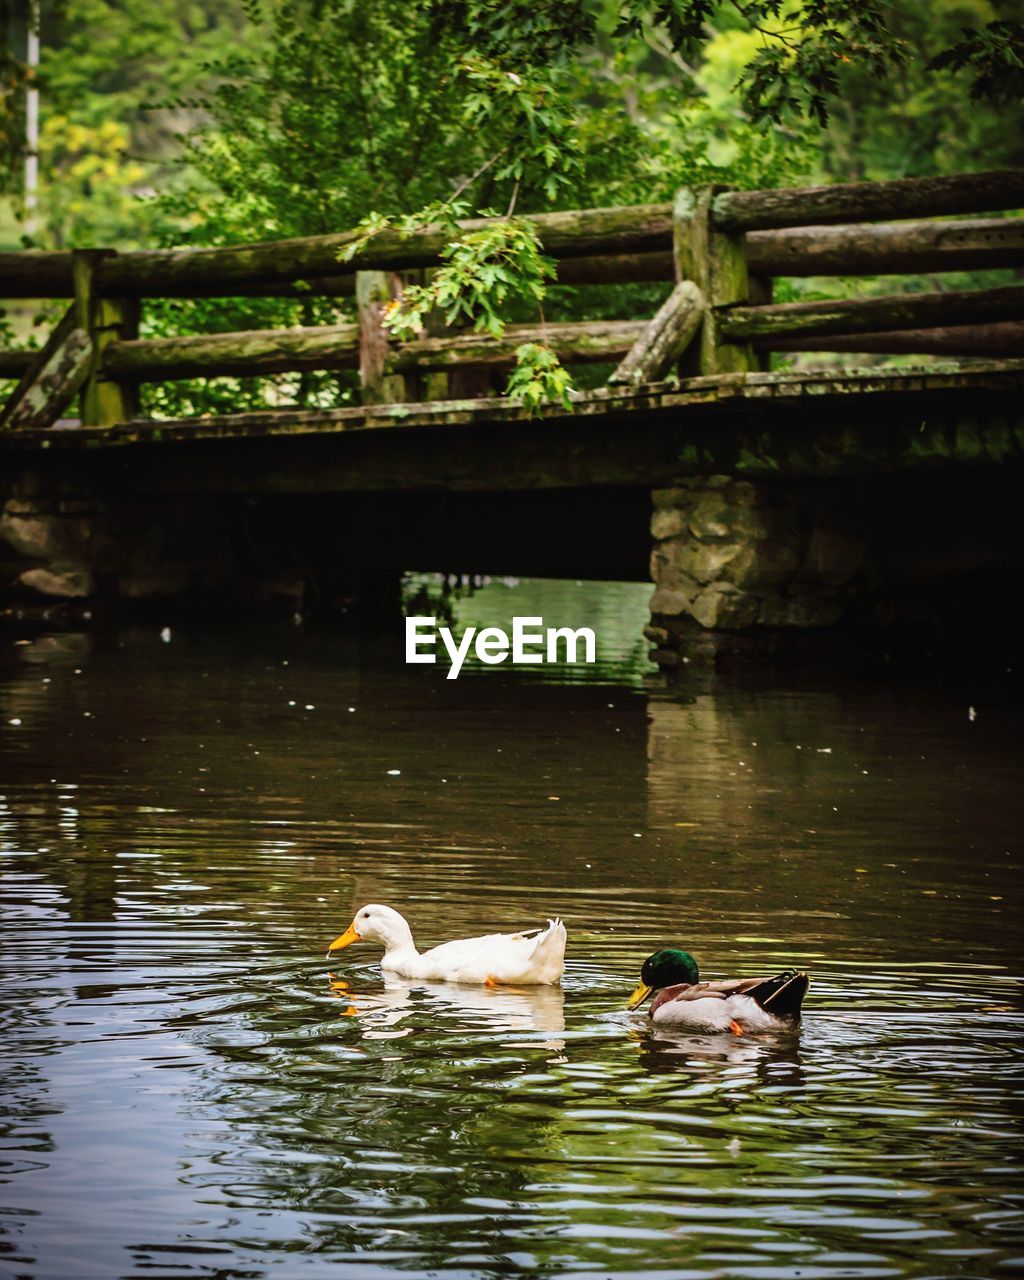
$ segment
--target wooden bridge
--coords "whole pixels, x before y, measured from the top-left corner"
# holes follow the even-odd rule
[[[449,234],[438,228],[363,237],[350,233],[217,248],[118,252],[100,249],[0,254],[0,297],[68,299],[71,305],[40,352],[0,351],[0,376],[15,382],[0,413],[0,450],[16,501],[23,472],[76,475],[94,491],[113,484],[120,494],[340,494],[660,490],[710,476],[770,482],[893,474],[922,469],[1001,469],[1021,459],[1024,439],[1019,397],[1024,380],[1024,217],[1004,215],[1024,207],[1024,171],[785,190],[682,189],[673,204],[539,214],[532,218],[561,285],[579,286],[589,313],[599,312],[610,285],[663,283],[663,304],[650,316],[510,325],[500,337],[442,330],[395,343],[382,323],[385,308],[407,282],[438,266]],[[277,403],[263,411],[166,419],[139,416],[138,387],[148,381],[358,369],[357,403],[330,410]],[[147,297],[332,296],[355,299],[353,322],[325,326],[159,338],[142,336]],[[493,374],[511,368],[518,346],[545,343],[566,365],[594,365],[590,389],[533,414],[493,390]],[[773,281],[789,277],[843,277],[842,298],[773,302]],[[773,358],[803,352],[844,352],[842,367],[772,369]],[[986,288],[940,288],[948,273],[985,271]],[[878,277],[913,277],[899,292],[879,292]],[[699,618],[685,587],[670,607]],[[867,289],[848,294],[854,276],[871,280]],[[689,574],[677,566],[660,582],[660,587]],[[705,625],[734,625],[704,609]]]

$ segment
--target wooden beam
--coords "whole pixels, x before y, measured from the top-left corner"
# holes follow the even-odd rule
[[[904,179],[803,188],[725,192],[715,197],[711,213],[713,224],[721,230],[734,232],[817,224],[950,215],[1024,208],[1024,170],[1004,170],[951,176]]]
[[[677,284],[665,302],[643,331],[609,379],[609,385],[636,384],[659,381],[675,369],[680,357],[696,334],[704,317],[705,299],[699,287],[689,279]]]
[[[1024,218],[993,218],[807,227],[751,232],[746,238],[750,271],[768,275],[801,277],[822,275],[894,274],[1024,266]]]
[[[435,266],[451,235],[445,228],[429,227],[403,236],[390,230],[373,237],[349,262],[339,261],[339,254],[357,238],[355,232],[211,248],[126,251],[100,269],[97,282],[104,292],[127,296],[242,296],[246,293],[290,295],[297,282],[310,282],[313,292],[335,292],[330,282],[337,280],[339,294],[354,293],[353,271],[364,269],[398,271]],[[531,217],[540,232],[544,252],[558,260],[618,254],[632,255],[667,250],[671,244],[671,206],[656,204],[538,214]],[[4,298],[72,295],[71,254],[0,253],[0,293]],[[468,231],[488,224],[486,218],[459,223]]]
[[[1006,321],[997,323],[878,332],[860,335],[836,335],[832,337],[771,340],[767,345],[774,351],[835,352],[851,352],[867,354],[931,354],[953,356],[1007,357],[1024,355],[1024,321]]]
[[[115,342],[105,348],[103,366],[105,373],[137,381],[157,381],[191,377],[238,376],[258,376],[305,370],[350,369],[358,367],[358,326],[354,324],[275,330],[257,330],[197,336]]]
[[[640,252],[595,254],[557,259],[555,284],[573,286],[620,283],[669,282],[673,279],[673,256],[671,250],[671,232],[664,233],[664,247]],[[317,276],[297,282],[291,281],[269,282],[235,286],[236,296],[278,296],[297,297],[308,296],[355,297],[355,273],[346,274]],[[222,291],[215,289],[196,289],[191,296],[222,296]],[[653,235],[650,243],[657,243]]]
[[[239,285],[265,284],[347,274],[354,270],[398,271],[433,266],[452,235],[446,228],[432,227],[405,235],[388,230],[371,238],[348,262],[340,262],[339,255],[358,238],[355,232],[205,249],[137,251],[104,269],[103,286],[110,291],[149,296],[188,296],[200,289],[219,289],[226,295]],[[556,258],[589,256],[599,252],[643,252],[663,246],[671,222],[663,206],[656,205],[537,214],[532,220],[539,230],[544,252]],[[467,231],[486,225],[489,220],[479,219],[459,223]]]
[[[933,220],[787,228],[751,232],[746,239],[749,269],[753,274],[798,276],[865,273],[890,274],[1024,266],[1024,218],[983,219]],[[642,206],[650,220],[644,250],[596,252],[557,260],[557,284],[573,285],[669,281],[673,278],[671,205]],[[152,276],[151,296],[320,296],[353,297],[356,278],[351,270],[339,271],[300,279],[282,278],[245,280],[236,278],[229,287],[206,276],[201,284],[176,283],[154,271],[152,255],[147,250],[144,260]],[[71,253],[0,253],[0,290],[5,298],[72,297]],[[129,292],[124,279],[132,274],[137,250],[120,254],[114,280],[107,280],[103,265],[99,270],[99,285],[104,292],[121,278],[123,294]],[[206,250],[169,251],[183,258]]]
[[[469,333],[441,338],[427,338],[400,344],[392,348],[387,367],[394,371],[506,366],[514,362],[516,348],[525,343],[547,344],[565,363],[608,362],[622,357],[647,327],[644,321],[586,321],[523,326],[508,326],[502,338],[492,338],[485,334]]]
[[[0,351],[0,379],[20,379],[31,364],[39,352],[30,350],[11,350],[9,351]]]
[[[862,333],[1024,319],[1024,284],[985,290],[938,292],[735,308],[723,310],[719,318],[720,330],[731,340],[761,341],[758,345],[770,347],[774,338],[815,338],[830,335]]]
[[[110,426],[131,419],[138,411],[136,388],[102,371],[104,350],[115,341],[132,339],[137,336],[140,307],[138,300],[102,296],[96,288],[96,274],[101,265],[115,256],[115,251],[106,249],[86,249],[72,251],[73,276],[79,324],[88,332],[92,346],[92,360],[88,375],[81,389],[81,421],[87,425]]]
[[[199,376],[267,376],[290,371],[351,369],[357,366],[357,325],[346,325],[259,331],[111,343],[104,353],[103,369],[127,379],[156,381]],[[461,367],[503,367],[513,364],[517,345],[528,342],[547,343],[565,363],[603,363],[622,358],[645,333],[649,322],[625,320],[551,323],[545,326],[508,326],[502,340],[472,333],[404,343],[393,347],[388,367],[395,372],[445,370]],[[928,354],[1010,356],[1024,354],[1024,321],[1003,322],[807,338],[753,339],[752,346],[778,351],[855,352],[869,354]],[[0,351],[0,379],[19,379],[39,356],[38,350]]]
[[[670,282],[674,276],[670,229],[665,229],[662,248],[641,252],[588,255],[557,260],[557,283],[571,285],[647,282]],[[0,296],[8,299],[29,298],[72,297],[73,290],[70,253],[47,255],[56,260],[42,271],[34,253],[0,253]],[[355,274],[351,270],[341,274],[320,275],[301,280],[275,280],[233,284],[230,296],[306,297],[310,296],[355,297]],[[185,288],[184,295],[189,297],[226,296],[223,286]],[[132,260],[133,250],[120,255],[122,273]],[[150,292],[151,296],[164,296],[158,284]],[[670,218],[671,206],[664,205],[666,217]]]
[[[135,422],[114,428],[0,434],[0,457],[14,465],[83,466],[92,477],[107,477],[123,491],[238,493],[520,489],[625,484],[671,484],[682,475],[731,473],[751,477],[897,473],[922,468],[1019,467],[1024,456],[1024,418],[1020,410],[1024,361],[1001,361],[978,366],[728,375],[661,387],[609,388],[586,392],[570,407],[547,405],[537,419],[509,399],[394,406],[359,406],[327,411],[283,407],[262,413]]]
[[[870,223],[789,228],[754,232],[746,236],[748,265],[751,274],[801,277],[814,275],[891,274],[1009,268],[1024,266],[1024,218],[917,220],[898,223]],[[636,253],[611,253],[562,258],[556,262],[556,284],[578,286],[672,281],[674,268],[671,232],[664,232],[664,247]],[[289,281],[237,287],[241,296],[355,296],[355,276],[351,274],[317,277],[297,284]],[[197,290],[195,296],[217,296],[217,290]]]
[[[601,253],[556,259],[556,284],[573,286],[620,283],[669,282],[673,279],[673,257],[671,249],[671,232],[667,229],[663,236],[663,248],[651,248],[641,252]],[[322,296],[353,297],[355,293],[355,274],[348,274],[313,277],[297,283],[288,281],[264,283],[238,287],[239,296],[307,296],[311,294]],[[217,296],[216,290],[207,291],[197,290],[194,296]],[[652,235],[649,240],[652,246],[658,243],[659,237]],[[670,206],[664,206],[666,213],[670,213]]]
[[[453,377],[449,369],[422,367],[405,376],[405,384],[409,399],[416,401],[441,401],[453,398],[460,393],[457,377]],[[442,339],[454,336],[455,330],[449,325],[444,310],[434,306],[425,316],[423,339]],[[438,268],[427,268],[418,272],[410,273],[403,277],[403,282],[426,286],[435,278]]]
[[[258,330],[221,334],[114,342],[104,348],[103,373],[133,381],[159,381],[190,377],[239,376],[263,376],[292,371],[357,368],[359,362],[358,325],[347,324],[279,330]],[[516,347],[527,342],[545,342],[566,362],[579,363],[619,360],[647,327],[644,321],[589,321],[539,325],[509,326],[500,340],[475,332],[390,345],[385,374],[458,368],[507,366],[514,362]]]
[[[22,250],[0,253],[0,297],[5,299],[22,298],[70,298],[74,294],[71,251],[48,251]]]
[[[404,378],[388,372],[389,334],[383,323],[385,309],[391,301],[401,297],[401,281],[394,273],[382,271],[358,271],[356,275],[356,292],[358,316],[359,370],[364,405],[402,402],[406,398]]]

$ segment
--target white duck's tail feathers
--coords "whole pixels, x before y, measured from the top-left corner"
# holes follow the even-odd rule
[[[559,917],[549,918],[546,926],[520,931],[512,936],[525,939],[532,938],[540,938],[548,935],[553,931],[558,931],[565,932],[565,926]]]
[[[547,927],[538,933],[534,941],[532,956],[537,959],[543,958],[544,962],[551,967],[556,976],[560,976],[564,966],[564,958],[567,936],[565,926],[558,917],[549,919]]]

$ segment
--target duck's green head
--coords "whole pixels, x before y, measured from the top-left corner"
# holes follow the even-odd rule
[[[638,1008],[654,991],[680,984],[692,984],[699,981],[699,972],[697,963],[689,953],[678,949],[662,949],[648,957],[642,965],[640,980],[627,1005],[630,1010]]]

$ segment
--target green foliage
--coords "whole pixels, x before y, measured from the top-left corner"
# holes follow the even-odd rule
[[[962,40],[936,56],[929,65],[930,69],[950,68],[954,70],[969,68],[973,74],[970,93],[973,101],[987,100],[999,103],[1019,102],[1024,96],[1024,22],[1012,20],[996,20],[980,30],[970,27],[964,28]]]
[[[201,104],[193,100],[207,78],[206,64],[245,39],[245,17],[240,0],[167,0],[157,5],[147,0],[41,0],[41,58],[38,76],[41,110],[39,244],[47,247],[84,242],[83,233],[138,243],[156,235],[154,220],[140,209],[134,195],[163,183],[179,131],[200,126],[204,116]],[[29,0],[0,0],[0,190],[12,196],[20,215],[24,148],[24,29]],[[97,213],[75,209],[69,219],[66,215],[79,196],[102,207]],[[98,174],[96,185],[85,179],[79,162],[88,160]],[[78,131],[75,146],[59,136],[58,129]],[[117,129],[117,145],[111,150],[107,145],[111,128]],[[158,109],[151,104],[170,97],[175,100]],[[92,139],[85,147],[77,145],[84,135]],[[112,174],[115,159],[123,172]]]
[[[884,0],[555,0],[209,0],[170,0],[155,7],[147,0],[47,0],[41,78],[44,110],[96,129],[112,118],[129,130],[132,156],[147,165],[149,179],[165,193],[174,134],[189,138],[179,169],[185,180],[178,188],[235,206],[219,218],[236,238],[336,230],[379,208],[390,215],[412,212],[443,198],[489,160],[471,192],[475,205],[535,209],[603,190],[610,199],[632,184],[672,170],[669,152],[685,133],[671,123],[708,99],[702,80],[718,49],[733,36],[753,36],[734,72],[727,111],[715,106],[716,128],[749,132],[854,112],[863,78],[876,81],[892,115],[900,115],[899,95],[931,74],[946,84],[956,71],[977,96],[1015,102],[1021,95],[1021,24],[1014,0],[925,0],[900,5]],[[0,139],[8,181],[16,182],[22,135],[23,81],[12,35],[26,0],[0,0]],[[943,116],[957,124],[957,90]],[[932,36],[921,47],[915,26]]]
[[[431,202],[415,214],[390,217],[375,210],[360,219],[353,230],[349,241],[338,253],[338,261],[345,263],[352,262],[376,235],[391,231],[403,236],[430,228],[443,230],[455,236],[459,230],[459,220],[470,216],[471,208],[468,202],[454,198]]]
[[[555,274],[554,262],[542,255],[537,230],[527,218],[494,220],[471,230],[455,230],[454,237],[442,252],[442,266],[432,273],[428,283],[407,285],[400,300],[391,305],[384,322],[397,338],[410,338],[422,332],[429,312],[441,311],[448,326],[464,321],[478,331],[497,337],[504,331],[504,309],[513,299],[539,303],[545,295],[545,281]]]
[[[409,4],[395,0],[323,0],[314,7],[305,0],[282,0],[264,13],[252,8],[252,20],[264,23],[254,53],[223,65],[207,104],[212,125],[189,138],[185,148],[193,180],[160,199],[163,214],[181,229],[175,239],[198,243],[320,233],[358,226],[348,256],[385,228],[400,231],[434,221],[453,228],[457,219],[490,209],[497,196],[506,212],[577,202],[605,186],[574,140],[583,105],[574,95],[572,41],[566,44],[568,5]],[[527,223],[511,217],[478,233],[456,235],[439,272],[424,286],[411,286],[390,321],[396,333],[414,331],[433,307],[494,333],[508,305],[539,302],[549,272]],[[590,133],[587,142],[602,150],[607,139]]]
[[[460,69],[469,87],[462,106],[464,122],[470,130],[505,134],[494,180],[514,183],[508,209],[513,211],[524,181],[532,180],[549,204],[571,189],[573,176],[580,172],[581,160],[573,129],[575,118],[570,98],[560,80],[546,67],[541,75],[512,70],[476,56],[463,58]]]
[[[575,5],[447,4],[432,0],[279,0],[265,8],[250,8],[257,35],[248,53],[215,64],[216,84],[206,100],[207,125],[187,138],[185,156],[191,175],[187,191],[218,207],[217,215],[269,235],[313,234],[350,228],[376,209],[394,218],[465,194],[475,209],[499,205],[507,211],[548,206],[555,200],[573,201],[582,163],[572,136],[578,121],[572,73],[577,37],[565,44],[566,26],[550,21]]]
[[[0,195],[16,190],[21,175],[20,166],[24,156],[26,67],[24,57],[25,21],[24,7],[15,0],[0,0]]]
[[[429,207],[422,212],[429,221],[421,224],[419,216],[390,220],[376,213],[363,220],[353,241],[338,255],[341,261],[350,261],[374,236],[391,229],[405,235],[426,225],[445,226],[452,238],[441,253],[442,265],[431,273],[427,283],[406,285],[401,296],[385,309],[384,324],[398,340],[420,337],[431,313],[440,313],[448,327],[465,323],[496,338],[504,332],[508,308],[519,302],[535,307],[546,297],[547,283],[555,274],[555,262],[542,254],[539,234],[528,218],[498,218],[475,227],[459,227],[458,218],[467,211],[464,202],[455,201]],[[571,384],[551,349],[527,343],[517,350],[517,366],[507,392],[530,406],[565,397]]]
[[[688,57],[698,57],[723,9],[732,11],[748,30],[757,32],[762,40],[736,80],[742,105],[754,123],[806,117],[825,125],[829,114],[829,101],[838,90],[842,65],[857,62],[879,77],[900,62],[904,52],[887,27],[888,0],[804,0],[800,3],[786,3],[782,0],[736,0],[727,6],[712,0],[624,0],[618,34],[639,36],[650,26],[664,30],[673,48]]]
[[[416,332],[435,308],[450,321],[496,334],[508,321],[535,317],[542,300],[551,319],[645,314],[661,300],[649,285],[574,290],[554,285],[528,218],[542,209],[667,201],[678,186],[709,182],[744,187],[910,175],[1024,162],[1021,29],[1014,0],[562,0],[175,0],[76,0],[73,6],[47,0],[42,66],[43,144],[39,244],[147,243],[209,245],[341,231],[356,226],[350,256],[375,235],[440,224],[453,238],[437,273],[407,290],[388,322],[396,336]],[[312,297],[146,302],[145,333],[160,334],[335,322],[353,315],[347,302]],[[348,404],[356,387],[352,374],[171,384],[144,388],[147,410],[174,413],[300,403]],[[0,143],[15,188],[23,84],[16,58],[0,67]],[[530,353],[512,376],[512,387],[541,384],[557,399],[558,366]],[[457,224],[494,209],[504,216],[481,232]],[[0,0],[0,35],[11,23],[16,0]]]
[[[131,228],[131,243],[145,242],[154,232],[153,204],[140,198],[145,190],[148,167],[131,158],[128,127],[110,118],[96,125],[77,123],[60,114],[50,112],[44,120],[39,138],[40,176],[37,211],[40,229],[32,242],[54,248],[85,247],[125,242],[125,228]]]
[[[988,0],[930,0],[926,3],[896,5],[890,15],[890,28],[907,54],[892,76],[879,79],[855,63],[843,68],[840,92],[821,140],[820,172],[825,179],[847,181],[912,176],[1024,164],[1024,104],[1007,100],[996,110],[972,101],[968,66],[958,74],[951,66],[935,66],[939,53],[956,45],[965,27],[982,28],[998,17],[998,9]]]
[[[499,59],[516,59],[523,64],[538,67],[555,65],[570,59],[575,48],[589,43],[594,39],[601,7],[585,0],[504,0],[503,4],[483,0],[433,0],[432,6],[446,29],[454,34],[462,46],[476,50],[485,57]]]
[[[527,342],[516,349],[516,365],[509,378],[506,393],[510,399],[521,404],[535,415],[545,404],[560,404],[567,408],[571,407],[572,382],[568,373],[560,363],[556,354],[548,346]]]
[[[0,349],[13,350],[23,345],[19,340],[6,308],[0,306]]]
[[[50,113],[64,117],[76,125],[97,129],[114,120],[129,134],[131,159],[145,165],[150,183],[163,185],[177,158],[179,133],[201,127],[205,121],[204,97],[210,82],[210,64],[224,60],[252,39],[241,0],[159,0],[62,0],[40,0],[43,12],[40,87],[44,123]]]

